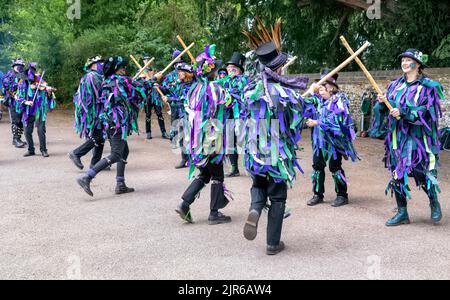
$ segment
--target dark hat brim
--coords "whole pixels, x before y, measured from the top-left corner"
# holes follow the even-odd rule
[[[228,66],[231,65],[238,67],[241,71],[243,74],[245,71],[245,70],[243,66],[230,61],[231,62],[227,62],[225,65],[226,68]]]
[[[410,58],[417,62],[418,63],[423,67],[428,67],[427,64],[426,64],[422,61],[418,60],[414,55],[407,53],[403,53],[399,55],[398,58],[400,60],[405,57]]]
[[[338,84],[332,81],[328,80],[327,80],[324,82],[334,86],[339,90],[340,89]]]

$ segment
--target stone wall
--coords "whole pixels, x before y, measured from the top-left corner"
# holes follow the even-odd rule
[[[351,106],[350,108],[355,122],[360,129],[361,119],[361,97],[363,92],[371,88],[371,86],[363,72],[341,72],[339,75],[338,83],[341,89],[349,95],[351,102]],[[444,116],[443,120],[441,120],[441,127],[450,127],[450,68],[440,68],[438,69],[426,69],[425,72],[431,79],[439,81],[444,87],[444,91],[447,97],[443,104]],[[383,91],[385,91],[390,81],[402,75],[402,70],[393,70],[391,71],[376,71],[370,72],[380,86]],[[302,74],[303,76],[307,76],[311,81],[318,78],[318,74]]]

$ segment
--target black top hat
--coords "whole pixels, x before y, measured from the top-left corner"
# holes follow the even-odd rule
[[[427,67],[428,57],[429,59],[428,55],[424,54],[420,51],[416,49],[409,49],[407,50],[401,54],[400,54],[398,58],[400,59],[404,57],[407,57],[412,59],[419,63],[421,66],[426,67]]]
[[[242,54],[238,52],[234,52],[230,60],[225,64],[226,66],[231,65],[237,66],[242,72],[243,74],[244,72],[244,66],[246,59],[246,57]]]
[[[273,42],[269,42],[262,45],[255,50],[255,52],[258,57],[260,63],[265,66],[273,70],[276,70],[283,66],[288,60],[288,54],[278,51],[276,46]]]
[[[143,59],[146,60],[150,60],[152,57],[151,58],[150,54],[146,53],[143,54]]]
[[[112,75],[117,71],[122,68],[125,68],[128,64],[128,60],[125,58],[121,56],[113,56],[115,57],[110,57],[105,61],[104,68],[104,77],[108,77]]]

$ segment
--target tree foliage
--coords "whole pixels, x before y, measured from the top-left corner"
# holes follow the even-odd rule
[[[70,101],[87,58],[98,53],[105,56],[116,54],[141,56],[145,51],[156,58],[156,67],[161,68],[170,60],[172,51],[176,48],[181,48],[176,38],[179,33],[187,43],[196,42],[195,55],[208,43],[217,43],[218,55],[226,59],[235,51],[247,52],[249,48],[241,30],[249,29],[256,14],[271,23],[276,17],[283,17],[284,50],[300,57],[291,70],[295,72],[317,72],[324,66],[334,67],[349,55],[340,44],[339,35],[343,34],[355,49],[367,40],[373,44],[362,57],[369,69],[388,69],[398,67],[397,55],[406,48],[418,48],[431,55],[430,67],[450,66],[450,3],[446,0],[382,0],[381,19],[369,19],[366,12],[370,5],[366,0],[143,0],[114,1],[104,0],[81,0],[81,19],[70,20],[67,15],[69,5],[66,0],[2,0],[0,4],[0,68],[5,72],[12,58],[20,56],[29,61],[37,61],[46,72],[47,82],[57,87],[60,101]],[[351,65],[349,69],[358,69],[357,65]]]

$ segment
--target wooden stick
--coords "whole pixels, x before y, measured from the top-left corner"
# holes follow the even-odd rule
[[[164,102],[169,105],[169,107],[170,109],[170,105],[167,101],[163,100],[167,98],[166,97],[160,89],[159,87],[156,87],[156,91],[159,93],[162,98],[163,102]],[[139,69],[143,69],[142,68],[139,63],[133,55],[130,55],[130,57],[132,60],[136,65]],[[171,111],[169,110],[168,113],[170,115],[171,115]]]
[[[154,57],[146,64],[145,65],[145,66],[139,70],[139,71],[133,78],[133,80],[136,80],[147,68],[148,67],[152,64],[155,59]]]
[[[284,71],[295,62],[298,58],[296,55],[295,57],[294,57],[288,62],[283,66],[282,71]]]
[[[185,54],[192,48],[194,47],[195,43],[192,43],[173,60],[163,71],[157,73],[163,75],[168,70]]]
[[[383,91],[380,88],[373,77],[363,63],[357,56],[355,60],[361,69],[364,73],[371,84],[378,94],[379,95],[384,95]],[[344,36],[340,36],[341,41],[344,46],[350,54],[354,54],[354,52],[348,43]],[[386,98],[386,101],[383,101],[386,105],[390,111],[394,108],[392,106]],[[399,120],[400,118],[401,117],[396,118]]]
[[[322,84],[330,77],[331,77],[347,66],[349,64],[359,55],[366,49],[371,45],[369,44],[371,43],[367,42],[351,56],[337,67],[329,73],[317,83],[317,85],[321,85]],[[303,94],[302,97],[306,97],[308,94],[308,92],[307,92]]]
[[[182,38],[178,35],[177,34],[177,38],[180,43],[183,47],[185,50],[187,47],[185,43]],[[192,63],[195,63],[196,61],[195,57],[194,57],[190,51],[187,52],[190,58]]]
[[[130,57],[135,64],[137,66],[139,70],[143,68],[142,67],[137,60],[133,55],[130,55]]]

